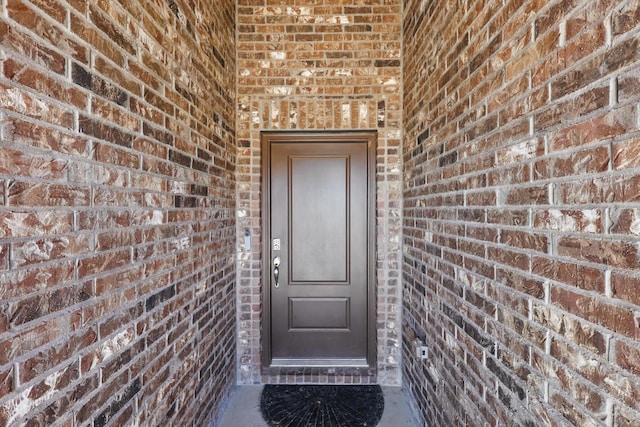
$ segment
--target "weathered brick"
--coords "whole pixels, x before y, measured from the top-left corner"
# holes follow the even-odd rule
[[[101,96],[119,105],[125,105],[128,101],[129,97],[128,93],[117,87],[96,74],[89,71],[79,64],[74,62],[72,65],[72,79],[74,83],[89,90],[97,95]]]
[[[598,116],[591,119],[567,126],[556,132],[552,132],[549,137],[553,151],[560,151],[566,149],[612,138],[616,135],[622,134],[634,128],[635,124],[635,113],[632,108],[623,107]]]
[[[70,364],[60,369],[52,375],[48,377],[48,381],[41,382],[32,387],[29,394],[29,398],[35,401],[41,398],[45,394],[51,394],[52,391],[58,391],[68,387],[70,383],[77,379],[79,374],[77,361],[74,361]],[[27,373],[26,378],[28,378],[32,372],[29,370],[34,367],[27,361],[23,366]]]
[[[630,1],[620,7],[615,9],[613,15],[613,33],[616,37],[635,28],[640,18],[640,4],[635,1]]]
[[[558,245],[558,253],[562,256],[568,256],[580,260],[603,264],[614,267],[634,269],[640,267],[640,259],[638,246],[630,242],[625,242],[597,239],[593,239],[569,237],[559,238]]]
[[[51,207],[82,206],[87,204],[89,200],[90,188],[72,185],[53,184],[36,182],[10,181],[8,185],[7,201],[8,206],[23,207],[28,207],[47,206]]]
[[[616,170],[620,170],[637,168],[640,164],[640,139],[632,139],[624,141],[613,143],[613,150],[612,155],[613,165]]]
[[[130,262],[131,256],[129,250],[119,250],[121,251],[106,253],[102,253],[94,256],[81,259],[78,264],[78,273],[81,278],[107,272],[117,268],[122,267]]]
[[[34,27],[29,24],[34,18],[34,14],[30,14],[24,17],[25,24],[33,30],[38,36],[47,41],[52,45],[58,47],[63,53],[84,64],[88,64],[90,60],[90,49],[79,40],[67,32],[64,26],[66,17],[65,8],[61,6],[58,0],[50,2],[43,0],[37,0],[31,3],[55,17],[60,21],[60,25],[56,25],[46,18],[41,15],[35,17]]]
[[[15,84],[26,86],[42,94],[60,101],[82,110],[86,108],[88,95],[74,88],[70,88],[59,79],[45,74],[31,67],[28,63],[12,59],[6,59],[3,63],[4,76]]]
[[[595,173],[606,172],[609,168],[610,160],[609,147],[597,147],[592,149],[584,149],[579,152],[537,161],[534,167],[534,175],[536,179],[547,179],[571,175],[581,175]]]
[[[123,18],[118,24],[114,19],[114,14],[107,15],[101,12],[95,5],[90,3],[89,6],[89,13],[88,15],[92,23],[98,27],[103,32],[107,35],[108,39],[116,43],[124,50],[131,55],[135,55],[136,51],[135,47],[128,38],[118,26],[117,24],[126,25],[126,22]]]
[[[574,400],[566,398],[565,395],[554,391],[550,398],[550,404],[566,418],[570,422],[574,425],[587,425],[590,421],[590,417],[576,405]]]
[[[537,131],[545,131],[558,125],[563,121],[568,121],[597,110],[605,106],[609,103],[609,90],[605,87],[589,90],[575,98],[563,102],[558,104],[551,104],[551,107],[537,114],[535,118],[535,126]],[[559,98],[565,94],[564,93],[555,95]]]
[[[0,333],[5,333],[9,331],[10,327],[10,323],[6,308],[2,308],[0,311]]]
[[[90,253],[91,249],[91,238],[87,235],[77,235],[79,236],[61,237],[55,237],[37,240],[32,240],[22,243],[16,243],[12,244],[11,252],[12,254],[11,264],[13,268],[17,268],[29,265],[56,260],[72,258]]]
[[[45,323],[35,323],[31,326],[22,329],[14,335],[9,338],[4,338],[0,343],[0,347],[4,350],[0,354],[0,363],[6,364],[37,348],[42,347],[68,334],[72,328],[77,328],[79,324],[75,311],[72,314],[54,318]],[[4,312],[8,315],[10,306],[8,304],[0,308]]]
[[[548,240],[546,236],[542,234],[527,233],[520,231],[505,230],[501,235],[501,243],[518,248],[531,250],[544,253],[548,252]]]
[[[130,307],[126,310],[122,310],[113,314],[108,311],[105,313],[101,314],[101,318],[102,322],[99,329],[100,336],[104,337],[109,335],[121,328],[125,326],[129,326],[135,322],[138,317],[143,313],[143,303],[138,303],[134,306]],[[108,317],[111,313],[112,315]]]
[[[31,415],[25,425],[30,427],[51,425],[52,423],[56,422],[61,426],[69,427],[73,425],[72,418],[68,413],[71,403],[68,397],[64,396],[51,404],[39,413],[34,415]]]
[[[64,371],[59,371],[50,375],[43,381],[27,388],[24,393],[9,400],[0,405],[0,421],[5,425],[10,425],[18,423],[21,425],[47,425],[39,423],[40,418],[47,415],[46,412],[35,415],[38,405],[50,398],[62,387],[69,382],[68,373],[74,371],[71,365]],[[64,396],[59,404],[64,404],[65,399]],[[27,418],[25,423],[23,418]]]
[[[57,153],[83,156],[87,156],[89,151],[89,143],[87,139],[78,137],[53,128],[46,124],[36,124],[16,118],[7,119],[5,123],[8,140],[14,144],[18,144],[51,150]]]
[[[73,34],[81,38],[85,42],[91,45],[94,49],[114,62],[120,67],[124,67],[125,54],[119,49],[115,43],[102,35],[93,26],[83,19],[71,19],[70,24],[70,28]]]
[[[556,80],[551,86],[552,96],[556,99],[578,90],[589,85],[597,80],[617,71],[623,67],[633,63],[639,59],[640,52],[638,40],[634,39],[628,39],[599,55],[575,68]]]
[[[139,387],[139,379],[135,380],[136,387],[129,388],[128,372],[124,372],[117,377],[113,378],[110,382],[103,384],[99,387],[97,392],[92,394],[90,399],[87,400],[85,405],[76,413],[76,422],[84,423],[85,422],[92,418],[94,413],[99,415],[98,410],[106,403],[110,401],[112,397],[125,396],[120,393],[124,390],[128,391],[135,390]]]
[[[631,427],[636,424],[638,419],[640,419],[640,413],[632,411],[622,406],[615,408],[614,425],[621,427]]]
[[[565,47],[559,52],[559,56],[567,66],[574,64],[592,54],[604,46],[606,39],[606,27],[604,23],[601,23],[584,31],[585,25],[584,19],[581,17],[568,20],[566,24],[566,37],[569,41]],[[574,40],[573,37],[577,34],[579,34]]]
[[[95,160],[105,164],[112,164],[130,168],[131,169],[138,169],[140,165],[140,154],[119,148],[116,146],[99,143],[94,145],[94,152]],[[128,144],[129,136],[124,136],[125,140],[119,140]]]
[[[640,336],[640,331],[638,327],[636,316],[632,310],[623,307],[617,306],[603,299],[580,294],[557,287],[552,287],[551,292],[551,302],[573,314],[586,320],[600,325],[606,327],[610,330],[621,334],[627,337],[635,338]]]
[[[48,235],[65,234],[72,231],[73,223],[73,217],[72,213],[64,211],[23,212],[22,212],[16,211],[12,212],[0,212],[0,237],[5,238],[13,238],[28,237],[33,235],[44,236]]]
[[[171,298],[175,295],[175,287],[170,286],[155,294],[147,298],[145,305],[148,312],[157,306],[157,305],[162,303]]]
[[[146,345],[145,340],[140,340],[132,346],[121,352],[114,358],[104,365],[101,371],[102,378],[105,382],[119,371],[126,368],[131,361],[145,349]]]
[[[529,295],[535,298],[541,299],[544,295],[544,283],[539,280],[529,278],[511,269],[497,268],[496,271],[496,281],[508,287]]]
[[[28,57],[33,61],[49,70],[58,74],[64,74],[66,67],[64,56],[59,53],[40,44],[25,33],[20,31],[16,28],[8,26],[5,21],[0,24],[0,35],[7,46],[23,55]],[[33,13],[28,15],[35,16]]]
[[[598,233],[603,233],[603,212],[599,209],[577,210],[570,210],[550,209],[548,210],[538,210],[534,212],[534,227],[550,230],[565,232]]]
[[[622,368],[628,370],[637,376],[640,376],[640,349],[623,341],[618,341],[615,345],[616,363]]]
[[[80,212],[78,216],[78,230],[99,230],[121,228],[127,227],[131,222],[132,212],[116,210],[89,210]]]
[[[8,312],[10,321],[13,326],[18,326],[66,309],[83,301],[87,300],[89,296],[81,286],[76,285],[37,295],[9,304]]]
[[[73,124],[73,113],[68,109],[55,105],[41,96],[35,96],[20,88],[10,87],[0,83],[0,105],[7,110],[22,114],[32,118],[42,120],[49,123],[67,128],[71,128]],[[7,120],[6,129],[12,136],[24,135],[23,129],[17,128],[16,124],[23,123],[18,119]]]
[[[133,135],[117,128],[97,119],[91,118],[86,116],[82,116],[79,121],[81,132],[89,136],[118,145],[130,148],[133,140]]]
[[[111,417],[118,413],[122,407],[138,393],[142,387],[142,384],[140,378],[136,378],[129,386],[116,397],[116,400],[111,403],[108,408],[95,418],[93,422],[93,426],[105,426]]]
[[[120,283],[116,284],[112,283],[105,284],[106,281],[116,278],[130,278],[125,272],[118,274],[112,274],[96,280],[96,287],[95,296],[102,296],[102,298],[93,300],[82,308],[82,316],[88,322],[98,319],[123,308],[127,308],[135,295],[135,291],[133,287],[127,286],[127,282]],[[119,327],[119,323],[113,322],[113,327]],[[112,292],[104,296],[103,295],[108,291]],[[122,316],[128,316],[124,312]]]
[[[109,408],[112,410],[108,412],[106,411],[97,418],[94,422],[94,426],[103,425],[99,423],[106,422],[110,422],[114,425],[128,425],[132,423],[131,419],[133,412],[133,404],[131,403],[126,406],[125,410],[121,410],[120,415],[114,418],[109,419],[106,415],[114,415],[109,412],[116,410],[117,408],[114,406]],[[130,401],[134,401],[131,398]],[[171,416],[168,413],[167,416]],[[173,401],[175,406],[175,401]]]
[[[133,140],[133,148],[138,152],[145,154],[163,159],[167,158],[168,149],[163,145],[159,144],[152,140],[140,137]],[[148,160],[148,158],[144,156],[143,160]]]
[[[506,204],[511,205],[546,205],[549,199],[548,189],[544,186],[538,186],[522,187],[512,186],[505,190],[507,192],[506,199]]]
[[[605,290],[605,274],[603,270],[597,269],[559,260],[539,257],[534,257],[532,271],[535,274],[585,290],[599,292],[604,294]]]
[[[3,244],[5,245],[0,244],[0,271],[5,271],[9,269],[10,263],[10,246],[7,244]]]
[[[640,235],[640,210],[633,208],[627,209],[613,209],[610,211],[611,227],[611,233],[627,235],[633,236]]]
[[[0,372],[0,397],[3,398],[8,395],[14,391],[14,371],[13,367],[9,367],[9,368]]]
[[[601,332],[588,323],[577,319],[553,307],[544,306],[540,304],[534,304],[533,311],[534,319],[544,327],[548,328],[568,340],[576,344],[588,349],[597,354],[604,355],[607,350],[607,337]]]
[[[638,191],[638,183],[640,179],[634,175],[632,176],[611,176],[583,178],[577,181],[572,181],[564,183],[560,183],[556,185],[556,191],[558,203],[565,204],[610,203],[627,203],[636,200],[640,200],[640,194]]]
[[[640,307],[640,295],[637,291],[640,284],[640,278],[616,272],[613,273],[611,278],[612,292],[615,298],[625,301]]]

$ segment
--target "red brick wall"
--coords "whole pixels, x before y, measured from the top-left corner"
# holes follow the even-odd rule
[[[238,282],[240,298],[239,313],[239,380],[244,383],[277,382],[368,382],[374,380],[386,384],[399,384],[401,378],[400,363],[400,284],[401,145],[401,0],[333,0],[286,2],[279,0],[238,0],[238,167],[239,251]],[[260,204],[261,197],[260,130],[348,130],[377,130],[377,279],[378,353],[377,374],[374,378],[348,374],[302,374],[261,376],[260,356],[261,346],[261,269]],[[246,252],[242,246],[244,230],[251,230],[252,249]]]
[[[637,0],[503,1],[407,1],[404,12],[404,289],[404,372],[424,421],[436,425],[637,425],[640,415],[640,211],[638,203],[640,192],[640,4]],[[416,360],[410,344],[415,337],[424,340],[429,349],[427,361]]]
[[[235,379],[235,272],[234,263],[235,227],[235,57],[234,34],[235,6],[233,1],[200,2],[172,1],[3,0],[0,5],[0,289],[0,425],[134,425],[204,425],[217,414],[223,397]]]

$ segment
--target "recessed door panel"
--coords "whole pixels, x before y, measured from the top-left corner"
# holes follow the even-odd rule
[[[290,323],[289,330],[302,329],[339,329],[348,330],[350,326],[350,298],[291,298],[289,307]]]
[[[291,278],[290,283],[346,282],[348,273],[349,243],[349,158],[345,156],[319,156],[291,157],[290,160],[290,220],[290,264]]]

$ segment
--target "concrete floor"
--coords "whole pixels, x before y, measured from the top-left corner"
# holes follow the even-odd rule
[[[232,391],[229,402],[220,422],[214,427],[267,427],[260,413],[260,394],[262,390],[262,386],[239,386]],[[413,414],[414,414],[409,404],[409,400],[404,390],[398,387],[382,387],[384,396],[385,405],[383,415],[378,427],[415,427],[419,426]]]

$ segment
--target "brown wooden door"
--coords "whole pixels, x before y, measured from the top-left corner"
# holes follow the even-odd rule
[[[366,366],[370,364],[372,304],[370,288],[372,264],[370,257],[373,252],[372,226],[373,196],[371,190],[373,134],[264,134],[268,171],[266,208],[268,245],[265,274],[269,288],[267,294],[270,334],[268,364],[280,366],[325,366],[346,365]],[[277,284],[274,261],[279,258]]]

